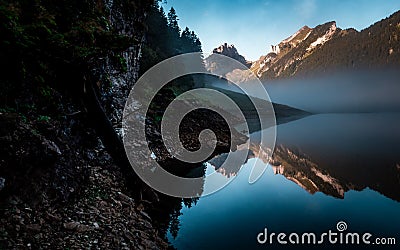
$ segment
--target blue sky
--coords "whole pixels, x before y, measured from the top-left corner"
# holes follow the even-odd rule
[[[202,42],[204,52],[209,52],[224,42],[235,45],[239,52],[249,60],[256,60],[262,55],[268,53],[272,44],[277,44],[282,40],[291,35],[304,25],[311,27],[330,21],[336,21],[338,26],[343,29],[352,27],[361,30],[390,15],[400,9],[400,0],[279,0],[180,0],[168,0],[163,6],[167,11],[172,6],[176,9],[179,19],[179,23],[182,28],[187,26],[198,34]]]

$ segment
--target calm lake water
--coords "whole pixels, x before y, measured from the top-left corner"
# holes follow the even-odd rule
[[[336,229],[338,221],[346,221],[348,228],[346,232],[370,232],[375,237],[397,237],[397,248],[400,242],[400,114],[321,114],[277,126],[276,160],[256,183],[249,185],[248,180],[252,164],[269,164],[251,157],[261,154],[254,152],[247,163],[243,165],[236,178],[225,188],[212,195],[200,198],[196,204],[190,208],[183,208],[179,217],[180,227],[175,238],[169,231],[168,240],[178,249],[234,249],[273,248],[268,245],[257,244],[257,235],[268,228],[268,232],[280,233],[305,232],[321,233]],[[211,160],[207,168],[214,169]]]

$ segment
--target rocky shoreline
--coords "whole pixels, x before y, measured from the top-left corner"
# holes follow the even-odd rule
[[[144,249],[166,249],[170,247],[154,225],[147,212],[150,202],[137,197],[137,190],[128,190],[124,176],[97,139],[92,130],[80,128],[76,135],[60,136],[61,126],[57,126],[56,121],[40,122],[28,122],[25,118],[13,113],[0,113],[1,144],[6,146],[1,149],[1,176],[5,184],[0,191],[0,249],[53,249],[70,248],[74,249],[91,248]]]
[[[156,27],[145,19],[149,13],[161,17],[156,1],[88,1],[76,3],[42,2],[35,4],[18,1],[2,4],[1,13],[6,14],[0,28],[4,41],[0,51],[5,59],[1,64],[4,71],[1,80],[4,86],[1,91],[0,122],[0,249],[19,249],[23,248],[46,249],[70,248],[165,249],[170,247],[164,238],[165,229],[173,217],[177,215],[183,200],[171,200],[158,194],[135,178],[131,178],[133,171],[126,162],[123,146],[119,139],[123,109],[129,92],[139,76],[139,66],[145,71],[143,64],[153,65],[164,57],[148,58],[145,52],[156,50],[158,45],[145,44],[146,27]],[[196,145],[199,130],[211,122],[210,129],[221,135],[218,151],[229,150],[230,138],[215,115],[204,113],[199,115],[204,121],[200,124],[189,120],[184,130],[186,145]],[[167,48],[167,57],[176,55],[178,49],[172,45]],[[153,220],[154,216],[163,217],[158,224]],[[200,41],[194,41],[196,50],[200,50]],[[159,203],[170,206],[166,212]],[[151,131],[156,131],[155,125],[149,124]],[[170,31],[165,22],[165,29],[161,33]],[[154,208],[159,209],[157,213],[149,213]],[[155,142],[155,149],[159,148],[160,142]],[[165,165],[172,165],[165,157]],[[151,133],[147,139],[153,140]]]
[[[87,124],[88,120],[85,113],[65,117],[59,120],[50,118],[45,121],[38,121],[12,112],[1,112],[0,117],[0,136],[2,145],[8,145],[0,150],[2,158],[0,175],[5,184],[0,191],[0,248],[37,248],[41,249],[58,248],[166,249],[170,248],[165,238],[165,234],[171,220],[171,215],[180,208],[183,200],[167,197],[141,185],[129,184],[120,167],[115,164],[93,130]],[[217,133],[218,142],[215,154],[231,150],[231,138],[234,146],[248,139],[239,133],[232,138],[223,118],[216,113],[205,110],[200,110],[185,117],[181,130],[185,147],[194,150],[198,145],[198,134],[206,127]],[[170,171],[187,169],[179,174],[184,175],[189,168],[183,163],[179,164],[167,154],[160,138],[156,138],[159,127],[152,120],[150,111],[148,139],[155,152],[159,152],[160,164]],[[152,221],[153,216],[164,218]],[[171,206],[169,211],[165,206]]]
[[[146,212],[142,201],[137,201],[125,194],[126,190],[120,182],[123,178],[115,166],[111,165],[106,167],[90,167],[88,181],[84,185],[79,195],[65,204],[52,204],[46,201],[39,206],[32,206],[17,196],[12,196],[2,205],[1,228],[1,242],[2,248],[17,249],[25,248],[32,249],[63,249],[67,248],[78,249],[97,248],[116,249],[168,249],[168,244],[153,225],[152,220]]]

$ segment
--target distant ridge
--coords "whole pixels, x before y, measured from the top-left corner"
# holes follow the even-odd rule
[[[264,80],[297,76],[307,76],[332,72],[339,70],[359,70],[385,67],[398,68],[400,65],[400,10],[390,16],[359,32],[354,29],[349,29],[343,30],[337,27],[335,22],[330,22],[311,28],[305,26],[293,35],[272,48],[272,52],[262,57],[252,65],[251,70],[259,77]]]
[[[262,80],[267,80],[296,77],[312,76],[331,73],[337,71],[358,70],[386,68],[396,69],[400,68],[400,11],[397,11],[389,17],[382,20],[361,31],[358,31],[352,28],[343,30],[338,27],[334,21],[319,25],[313,28],[304,26],[295,33],[282,41],[277,45],[272,45],[269,53],[260,57],[259,60],[253,62],[250,67],[251,71]],[[224,44],[212,52],[230,56],[246,65],[250,64],[237,51],[233,45]],[[241,81],[246,81],[249,76],[248,72],[243,72],[233,69],[229,69],[235,77]],[[212,65],[218,68],[218,62],[213,61],[213,55],[206,59],[208,65]]]

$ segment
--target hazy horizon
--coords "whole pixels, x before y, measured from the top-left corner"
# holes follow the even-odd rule
[[[398,96],[400,89],[398,82],[400,76],[397,70],[377,70],[373,71],[338,72],[334,74],[317,77],[309,79],[288,79],[262,83],[267,90],[272,102],[289,106],[295,108],[314,113],[375,113],[398,112],[400,109],[400,100]],[[211,84],[214,87],[230,90],[235,92],[244,93],[234,84],[226,84],[224,81],[220,82],[216,81]],[[262,98],[262,95],[257,95],[256,92],[251,92],[253,97]],[[250,83],[241,83],[244,84],[252,84]]]

